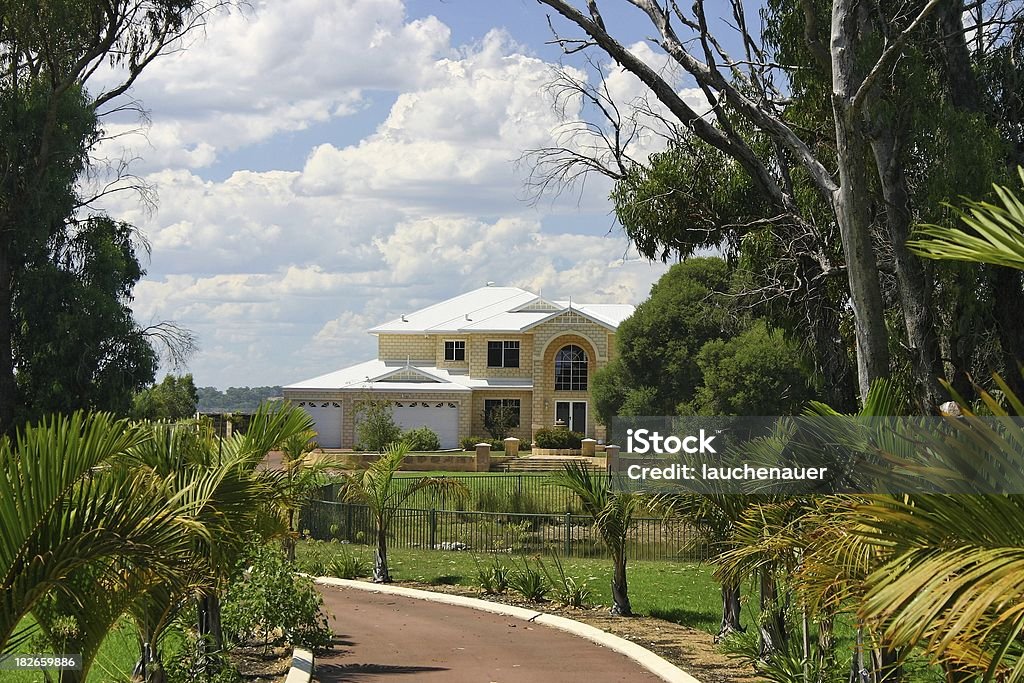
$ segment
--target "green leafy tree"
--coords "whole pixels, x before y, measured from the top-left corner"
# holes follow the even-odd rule
[[[195,416],[198,399],[197,392],[191,373],[179,377],[169,374],[159,383],[135,395],[133,402],[132,416],[139,419],[176,421]]]
[[[691,404],[682,406],[679,412],[706,415],[790,415],[798,413],[814,395],[809,382],[809,373],[802,360],[800,350],[778,331],[770,331],[763,320],[758,320],[748,329],[729,340],[714,340],[705,344],[698,354],[697,363],[701,371],[701,383]]]
[[[152,380],[152,351],[145,351],[137,328],[124,323],[126,300],[119,283],[135,284],[129,268],[135,261],[107,251],[112,240],[114,252],[124,244],[120,237],[89,239],[89,253],[100,256],[97,262],[114,269],[113,283],[65,266],[64,257],[82,234],[96,237],[88,223],[113,224],[104,214],[90,210],[89,182],[79,183],[89,169],[97,170],[90,155],[102,137],[98,112],[124,94],[151,62],[201,22],[210,5],[200,0],[62,0],[46,3],[11,0],[0,5],[0,146],[0,431],[9,433],[24,416],[16,415],[16,407],[39,404],[39,410],[50,410],[56,396],[63,395],[78,406],[128,407],[131,394]],[[57,320],[40,320],[54,310],[34,305],[35,290],[27,288],[35,270],[79,275],[75,291],[47,286],[38,291],[59,307]],[[43,331],[51,330],[72,338],[51,352],[43,346],[59,337],[17,338],[25,325]],[[27,385],[29,378],[66,371],[54,389],[52,376]],[[90,89],[95,73],[102,72],[108,79]],[[48,355],[61,355],[50,369],[45,367]],[[76,340],[76,322],[83,325],[84,339]],[[128,187],[120,178],[111,178],[113,187]],[[94,328],[89,324],[93,313],[102,313]],[[106,375],[124,374],[121,385]],[[114,324],[104,337],[103,322]],[[120,396],[113,400],[109,393],[116,389]],[[112,111],[124,111],[124,107],[109,106]],[[76,343],[85,342],[75,356]]]
[[[634,314],[619,325],[616,340],[618,362],[596,373],[595,389],[600,397],[596,407],[605,423],[618,412],[617,400],[628,401],[631,392],[654,388],[654,396],[646,396],[642,404],[655,415],[674,414],[677,404],[691,400],[700,382],[700,370],[696,357],[705,342],[722,337],[734,326],[726,311],[724,295],[729,291],[731,274],[726,262],[712,258],[695,258],[674,266],[652,287],[650,297],[639,305]]]
[[[382,451],[379,458],[362,471],[345,473],[339,485],[339,499],[345,502],[367,506],[376,526],[376,548],[372,581],[379,583],[389,583],[391,579],[387,556],[387,543],[389,530],[396,513],[403,503],[419,491],[430,491],[438,494],[459,497],[466,495],[467,490],[461,482],[448,478],[424,477],[412,483],[396,482],[395,478],[409,450],[405,444],[393,443]]]
[[[756,415],[793,414],[811,394],[811,371],[804,359],[804,351],[777,330],[770,330],[765,320],[751,317],[730,293],[738,276],[721,258],[693,258],[672,267],[652,288],[651,295],[619,328],[616,339],[617,358],[595,374],[594,385],[595,409],[605,424],[616,415],[663,415],[686,414]]]
[[[395,423],[392,408],[394,403],[385,399],[374,399],[368,398],[356,402],[355,410],[356,429],[359,447],[368,451],[382,451],[401,439],[402,429]]]

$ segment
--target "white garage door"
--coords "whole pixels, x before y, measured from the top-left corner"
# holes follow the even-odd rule
[[[393,408],[394,421],[404,430],[427,426],[437,433],[442,448],[456,448],[458,444],[458,409],[456,403],[432,401],[426,402],[416,402],[396,401]]]
[[[303,408],[314,420],[314,428],[318,435],[315,440],[322,448],[340,448],[342,444],[341,436],[342,422],[342,408],[340,402],[332,401],[309,401],[298,403],[299,407]]]

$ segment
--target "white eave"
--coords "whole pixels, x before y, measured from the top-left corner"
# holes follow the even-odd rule
[[[533,386],[531,378],[471,378],[463,372],[449,370],[429,365],[406,362],[372,360],[283,387],[284,391],[293,394],[310,391],[360,392],[365,391],[469,392],[475,389],[531,390]],[[395,380],[390,378],[401,377],[404,373],[423,378],[423,381]]]

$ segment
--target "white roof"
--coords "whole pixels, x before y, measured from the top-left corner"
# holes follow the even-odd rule
[[[635,311],[635,306],[623,304],[586,304],[547,300],[521,288],[486,286],[400,317],[372,328],[370,333],[400,333],[421,334],[425,333],[522,332],[548,319],[571,309],[613,330]],[[542,310],[524,310],[532,307]]]
[[[371,390],[375,391],[468,392],[474,389],[486,389],[527,390],[532,389],[532,380],[528,378],[471,378],[467,375],[430,365],[397,361],[372,360],[283,387],[287,391],[314,390],[345,390],[350,391]]]

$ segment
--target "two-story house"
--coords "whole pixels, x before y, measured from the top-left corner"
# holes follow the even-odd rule
[[[369,330],[378,337],[378,358],[284,387],[284,397],[308,411],[315,421],[322,448],[351,448],[357,441],[355,423],[358,402],[370,398],[390,399],[395,421],[405,429],[428,426],[438,434],[443,448],[456,448],[462,436],[487,437],[483,415],[500,404],[519,411],[519,427],[512,433],[529,444],[537,430],[561,420],[571,429],[600,440],[605,436],[604,427],[596,424],[589,393],[594,372],[605,365],[614,351],[614,335],[619,323],[634,312],[633,305],[593,304],[548,300],[520,288],[487,286],[394,319]]]

